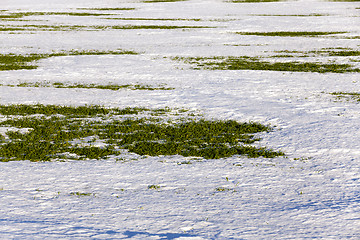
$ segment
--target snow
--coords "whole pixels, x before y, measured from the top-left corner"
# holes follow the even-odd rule
[[[1,33],[0,53],[26,53],[81,49],[113,50],[118,48],[137,51],[140,55],[119,55],[55,57],[41,60],[37,70],[0,71],[0,84],[6,85],[27,82],[106,83],[157,85],[165,84],[176,89],[167,91],[33,88],[0,86],[0,104],[34,103],[75,105],[96,104],[112,107],[153,107],[189,108],[203,113],[206,118],[229,119],[240,121],[253,121],[274,125],[274,131],[262,135],[261,145],[284,151],[288,158],[254,159],[234,157],[223,159],[194,161],[190,164],[179,164],[188,159],[180,156],[139,158],[131,155],[126,156],[126,161],[102,160],[33,163],[27,161],[0,163],[0,239],[252,239],[360,239],[360,147],[359,104],[355,102],[335,102],[328,93],[338,91],[359,92],[359,73],[329,74],[258,71],[220,71],[192,70],[186,64],[170,60],[170,56],[213,56],[220,55],[257,56],[267,54],[266,51],[289,50],[306,51],[332,47],[359,49],[360,39],[328,38],[279,38],[237,35],[232,33],[238,31],[349,31],[344,36],[359,36],[360,31],[358,2],[323,2],[310,0],[255,4],[235,4],[219,1],[192,0],[174,3],[142,3],[138,1],[88,0],[45,1],[3,0],[0,8],[15,11],[76,11],[80,7],[136,7],[136,11],[122,11],[120,17],[128,17],[226,19],[230,21],[170,22],[175,25],[217,26],[219,28],[180,30],[128,30],[49,32],[38,32],[30,34],[15,34]],[[97,17],[34,16],[30,19],[46,19],[45,24],[113,25],[124,24],[122,20],[108,20]],[[257,16],[251,14],[314,14],[330,14],[322,17],[295,17]],[[75,192],[92,194],[89,196],[75,196]],[[148,185],[159,185],[160,189],[149,189]],[[147,24],[147,21],[131,21],[135,24]],[[242,46],[230,46],[225,44],[237,44]],[[224,187],[227,191],[215,191]]]

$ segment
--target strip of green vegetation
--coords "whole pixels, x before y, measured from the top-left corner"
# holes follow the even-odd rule
[[[14,26],[7,25],[4,25],[0,26],[0,31],[5,32],[29,31],[68,31],[89,30],[98,30],[103,28],[101,28],[96,26],[92,26],[88,27],[89,26],[73,25],[12,25]]]
[[[280,53],[280,55],[275,55],[270,57],[307,57],[328,56],[348,57],[355,56],[360,56],[360,51],[356,50],[353,50],[349,48],[324,48],[324,49],[312,51],[290,51],[286,50],[280,51],[275,51],[276,53]]]
[[[37,66],[28,64],[30,63],[38,60],[44,58],[43,55],[39,54],[18,55],[13,54],[0,54],[0,71],[12,70],[25,69],[33,69],[37,68]]]
[[[135,8],[130,8],[126,7],[128,8],[76,8],[79,10],[90,10],[105,11],[128,11],[137,9]]]
[[[95,89],[99,89],[112,90],[116,91],[121,89],[140,90],[151,90],[149,91],[158,90],[172,90],[175,88],[164,87],[166,86],[160,86],[156,87],[148,85],[143,85],[137,84],[133,85],[129,84],[122,85],[110,84],[106,85],[94,84],[66,84],[59,82],[52,83],[46,82],[39,82],[35,83],[22,83],[15,85],[1,85],[0,83],[0,86],[19,87],[45,87],[62,88],[66,88],[70,89],[74,88]]]
[[[104,51],[98,50],[77,50],[65,51],[54,53],[48,54],[49,57],[62,56],[69,56],[88,55],[137,55],[138,53],[133,51],[127,50],[117,49],[119,50],[108,50]]]
[[[8,25],[4,25],[0,26],[0,31],[4,31],[2,32],[8,31],[12,32],[21,31],[69,31],[90,30],[102,30],[106,28],[105,26],[95,26],[75,25],[36,25],[32,24],[34,25],[11,25],[13,26]]]
[[[95,194],[93,193],[89,193],[75,192],[71,192],[70,195],[79,197],[86,196],[95,196]]]
[[[279,2],[284,0],[230,0],[226,2],[237,3],[256,3],[271,2]]]
[[[118,26],[113,26],[110,28],[115,29],[120,29],[124,30],[133,29],[185,29],[204,28],[212,28],[214,27],[202,26],[184,26],[166,25],[122,25]]]
[[[157,190],[161,188],[161,186],[157,185],[150,185],[149,184],[148,189],[152,189]]]
[[[110,51],[88,50],[81,50],[83,51],[76,50],[71,51],[64,51],[55,53],[47,54],[30,54],[26,55],[6,54],[0,54],[0,71],[12,70],[29,69],[36,69],[38,65],[35,65],[36,61],[42,59],[59,56],[65,56],[88,55],[113,55],[134,54],[138,54],[137,52],[124,50]]]
[[[272,16],[279,17],[316,17],[327,16],[331,16],[328,14],[321,14],[314,13],[310,14],[251,14],[251,16],[267,16],[274,17]]]
[[[329,0],[327,1],[334,2],[359,2],[360,0]]]
[[[329,94],[336,96],[337,101],[338,100],[353,101],[360,102],[360,93],[348,92],[333,92]]]
[[[331,51],[328,52],[329,56],[360,56],[360,51],[350,50],[351,51],[347,50],[346,50],[344,51],[333,51],[329,52]]]
[[[167,2],[175,2],[188,1],[186,0],[146,0],[141,2],[148,3],[152,3]]]
[[[18,105],[0,105],[0,114],[5,116],[16,115],[22,116],[33,115],[37,115],[39,114],[48,116],[60,114],[61,115],[80,118],[85,117],[92,117],[100,115],[106,115],[110,114],[117,115],[123,115],[132,114],[130,115],[138,114],[145,111],[150,111],[149,109],[143,108],[123,108],[125,109],[111,108],[111,109],[98,106],[87,106],[71,107],[67,106],[45,105],[32,105],[20,104]],[[166,109],[164,112],[168,112]]]
[[[219,187],[215,189],[215,191],[220,192],[224,192],[229,191],[236,192],[236,190],[229,188],[221,187]]]
[[[49,20],[43,19],[26,19],[10,18],[6,19],[4,18],[0,18],[0,21],[8,22],[12,22],[10,21],[15,22],[46,22]],[[4,25],[3,26],[4,28]]]
[[[201,19],[195,19],[177,18],[106,18],[104,19],[115,20],[122,20],[139,21],[201,21]]]
[[[313,37],[327,35],[342,34],[347,32],[310,32],[300,31],[294,32],[284,31],[280,31],[278,32],[236,32],[236,34],[245,35],[265,36],[269,36],[288,37]]]
[[[255,147],[250,144],[260,140],[254,137],[254,133],[268,131],[270,127],[255,123],[240,123],[233,121],[211,121],[203,119],[196,120],[188,118],[180,122],[162,121],[157,118],[140,118],[137,114],[147,112],[159,115],[168,113],[170,109],[161,109],[153,110],[136,108],[118,109],[103,108],[98,106],[68,107],[63,106],[25,105],[12,105],[8,106],[0,105],[0,115],[7,115],[7,120],[0,122],[0,126],[15,128],[20,131],[12,130],[6,132],[6,137],[0,138],[0,161],[26,160],[35,161],[47,161],[57,159],[101,159],[122,154],[120,149],[125,149],[131,152],[143,155],[157,156],[162,155],[176,155],[202,157],[209,159],[223,158],[238,155],[250,157],[264,157],[268,158],[285,155],[283,153],[263,148]],[[103,148],[93,144],[97,141],[103,143]],[[127,114],[122,119],[118,117]]]
[[[109,30],[113,29],[118,30],[146,29],[184,29],[212,28],[215,27],[203,26],[186,26],[164,25],[122,25],[110,26],[100,25],[96,26],[74,25],[12,25],[14,26],[6,25],[0,26],[0,31],[8,31],[12,32],[19,31],[78,31],[82,30],[86,31],[101,30]]]
[[[95,13],[77,12],[32,12],[34,13],[29,13],[26,15],[24,16],[30,16],[47,15],[58,15],[63,16],[61,15],[70,16],[105,16],[112,15],[114,14],[104,13]]]
[[[221,70],[255,70],[278,71],[304,72],[333,73],[360,72],[360,69],[354,68],[349,64],[328,64],[312,62],[277,62],[273,63],[265,61],[262,61],[257,58],[248,57],[244,56],[240,57],[228,56],[230,57],[176,57],[172,59],[177,60],[181,60],[187,63],[192,64],[198,66],[193,69]]]
[[[103,13],[96,13],[78,12],[15,12],[17,13],[1,14],[0,15],[0,19],[3,18],[21,18],[29,16],[47,16],[52,15],[59,16],[106,16],[113,15],[115,14]]]

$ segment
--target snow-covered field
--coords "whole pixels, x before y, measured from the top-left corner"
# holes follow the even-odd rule
[[[103,16],[30,16],[23,18],[31,21],[12,21],[0,20],[1,25],[27,24],[98,25],[181,25],[210,26],[215,28],[181,29],[150,29],[83,31],[0,32],[0,53],[49,53],[53,51],[126,49],[142,53],[137,55],[68,56],[47,58],[39,61],[39,68],[32,70],[0,71],[0,104],[53,104],[74,106],[95,104],[110,107],[184,108],[198,111],[208,118],[258,122],[274,126],[273,132],[262,134],[261,145],[285,152],[288,157],[251,159],[237,156],[224,159],[194,161],[190,164],[177,164],[187,159],[180,156],[139,158],[133,161],[98,160],[55,162],[34,162],[24,161],[0,162],[0,239],[259,239],[360,239],[360,104],[354,101],[335,101],[330,92],[360,92],[359,73],[316,73],[268,71],[192,70],[189,65],[169,58],[177,56],[264,56],[275,51],[308,51],[333,48],[346,48],[359,51],[360,44],[360,4],[356,2],[325,2],[311,0],[262,3],[231,3],[218,0],[194,0],[170,3],[144,3],[137,1],[99,0],[1,0],[0,9],[12,11],[91,12],[77,8],[107,8],[130,7],[136,10],[124,11],[91,10],[100,13],[117,13],[112,18],[157,18],[202,19],[198,21],[121,20],[107,19]],[[25,82],[62,82],[71,83],[164,85],[175,89],[153,91],[135,90],[67,89],[20,87],[7,86]],[[347,32],[337,37],[266,37],[237,35],[233,32],[266,32],[270,31],[328,31]],[[348,63],[349,58],[337,57],[335,61]],[[150,189],[149,185],[158,185],[160,189]],[[317,61],[329,61],[325,56]]]

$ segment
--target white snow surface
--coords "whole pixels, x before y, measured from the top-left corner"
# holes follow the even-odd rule
[[[205,21],[131,21],[132,24],[163,24],[213,26],[218,28],[159,30],[127,30],[42,32],[15,34],[0,32],[0,53],[35,53],[77,49],[113,50],[118,49],[132,50],[142,53],[138,55],[116,55],[55,57],[41,60],[37,70],[0,71],[0,84],[5,85],[27,82],[107,83],[126,84],[165,85],[176,89],[163,91],[32,88],[0,86],[0,104],[56,104],[73,106],[91,104],[113,107],[185,108],[199,111],[207,118],[258,122],[274,126],[274,131],[261,135],[260,145],[286,152],[287,158],[253,159],[236,156],[224,159],[195,161],[191,164],[177,164],[187,159],[180,156],[138,158],[132,161],[98,160],[55,162],[35,162],[23,161],[0,163],[0,239],[245,239],[360,239],[360,104],[353,102],[335,102],[329,92],[359,92],[359,73],[333,74],[256,71],[221,71],[193,70],[186,64],[171,60],[171,56],[260,56],[270,51],[283,50],[309,51],[324,48],[349,48],[359,50],[360,39],[324,37],[316,38],[304,38],[244,36],[232,33],[238,31],[343,31],[345,36],[360,36],[360,4],[356,2],[291,1],[287,2],[233,4],[228,2],[212,0],[194,0],[171,3],[148,3],[113,0],[1,0],[0,9],[12,11],[81,11],[76,8],[135,7],[134,11],[114,11],[122,17],[166,18],[199,18]],[[41,24],[115,25],[129,24],[129,21],[104,19],[100,17],[32,16],[27,19],[50,20]],[[264,14],[326,14],[311,17],[261,16]],[[74,196],[75,192],[92,194],[89,196]],[[159,189],[148,189],[148,185],[160,185]],[[215,191],[224,187],[229,191]]]

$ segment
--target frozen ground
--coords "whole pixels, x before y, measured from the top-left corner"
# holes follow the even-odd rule
[[[32,88],[0,86],[0,104],[34,103],[75,105],[96,104],[112,107],[176,107],[193,109],[203,113],[206,118],[229,119],[240,121],[255,121],[275,126],[274,131],[262,135],[261,145],[284,151],[288,158],[254,159],[235,157],[224,159],[195,161],[191,164],[177,164],[185,160],[181,156],[137,158],[133,161],[121,162],[112,159],[99,161],[39,162],[24,161],[0,163],[0,239],[256,239],[360,239],[360,128],[359,121],[360,105],[355,102],[335,102],[329,91],[359,92],[359,73],[335,74],[302,73],[261,71],[220,71],[192,70],[187,64],[170,60],[170,56],[260,56],[276,50],[291,50],[306,51],[324,48],[347,48],[359,50],[360,40],[355,38],[292,38],[245,36],[232,34],[237,31],[343,31],[347,37],[360,36],[360,5],[356,2],[332,2],[300,1],[265,3],[232,4],[227,2],[193,0],[174,3],[144,3],[132,1],[58,0],[49,2],[44,0],[2,0],[0,8],[11,11],[80,11],[75,8],[136,7],[135,11],[122,11],[120,17],[165,18],[199,18],[204,21],[131,21],[131,24],[153,24],[213,26],[218,28],[163,30],[130,30],[39,32],[13,34],[0,32],[0,53],[48,53],[54,50],[91,49],[106,50],[122,49],[138,51],[141,55],[120,55],[56,57],[41,60],[37,70],[0,71],[0,84],[7,85],[28,82],[100,83],[165,85],[175,90],[162,91]],[[31,22],[0,22],[0,24],[31,24],[37,20],[49,20],[41,24],[111,25],[129,24],[129,20],[111,20],[100,17],[30,16]],[[322,16],[261,16],[265,15],[297,15],[322,14]],[[148,185],[159,185],[160,189],[149,189]],[[88,193],[79,197],[73,193]],[[220,187],[227,191],[216,191]]]

